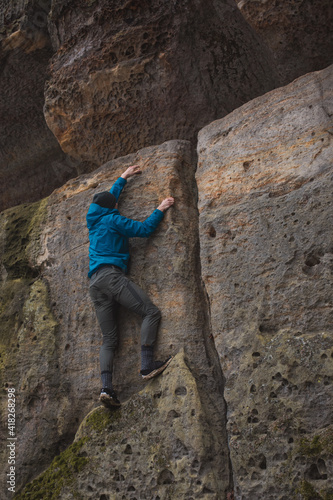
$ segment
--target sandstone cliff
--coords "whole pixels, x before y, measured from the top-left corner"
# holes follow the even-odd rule
[[[328,498],[332,491],[332,382],[333,378],[332,327],[333,242],[332,237],[332,160],[333,66],[326,70],[302,77],[288,86],[274,91],[247,104],[220,121],[214,122],[200,132],[198,145],[199,161],[197,176],[199,195],[201,262],[203,278],[210,301],[212,331],[226,382],[224,393],[228,409],[228,436],[237,498],[248,499],[261,498],[270,499],[291,498],[298,492],[301,498]]]
[[[7,440],[7,388],[16,388],[16,490],[19,498],[180,499],[204,498],[218,500],[330,500],[333,494],[332,363],[332,306],[333,244],[331,235],[333,67],[303,76],[289,85],[263,94],[277,85],[274,64],[289,82],[294,69],[304,73],[305,43],[297,64],[288,52],[284,59],[266,36],[276,60],[242,18],[233,0],[132,2],[18,0],[0,5],[2,73],[0,77],[2,122],[1,208],[17,205],[0,213],[0,330],[1,422]],[[177,200],[151,239],[132,239],[130,275],[163,311],[156,356],[176,355],[166,372],[145,387],[139,376],[140,318],[119,309],[119,343],[113,379],[123,406],[113,414],[98,406],[100,331],[88,293],[88,235],[84,217],[95,193],[108,188],[129,165],[139,163],[144,173],[128,182],[120,202],[120,212],[141,221],[168,195]],[[6,484],[8,448],[1,447],[1,484]],[[277,13],[277,2],[241,2],[244,13],[247,3]],[[320,50],[322,65],[331,60],[327,51]],[[45,118],[63,149],[46,126]]]
[[[278,86],[274,67],[267,50],[241,16],[233,0],[215,1],[164,0],[148,1],[84,2],[56,0],[52,2],[50,17],[50,32],[55,54],[51,61],[50,76],[46,86],[44,111],[48,125],[57,138],[63,150],[77,159],[102,163],[112,158],[134,152],[143,147],[173,139],[195,140],[198,130],[212,120],[223,116],[250,99]]]
[[[328,499],[332,493],[332,299],[331,183],[332,179],[332,92],[333,67],[303,77],[288,86],[266,94],[203,129],[199,134],[198,161],[190,141],[170,141],[109,162],[93,173],[74,179],[39,203],[14,208],[1,213],[2,295],[1,369],[5,385],[18,388],[17,431],[20,438],[16,452],[20,487],[39,473],[70,443],[82,422],[73,444],[53,461],[46,473],[24,488],[21,498],[72,498],[74,493],[84,498],[143,498],[146,490],[149,498],[203,498],[226,499],[235,488],[235,499]],[[173,195],[178,201],[150,240],[133,240],[131,274],[163,311],[158,347],[159,354],[178,354],[166,373],[143,389],[137,375],[139,359],[139,318],[122,310],[120,316],[120,343],[116,361],[115,382],[124,405],[118,415],[94,408],[100,386],[98,360],[100,333],[87,292],[87,234],[84,217],[95,191],[107,189],[128,164],[141,163],[144,174],[127,185],[120,210],[127,216],[144,219],[165,195]],[[2,415],[7,400],[2,399]]]
[[[333,6],[331,0],[235,0],[245,18],[261,37],[271,50],[274,55],[278,71],[284,84],[288,83],[305,73],[320,70],[332,63],[333,55],[333,32],[332,28],[333,18]]]
[[[178,200],[176,209],[168,214],[153,238],[133,241],[131,271],[132,278],[145,289],[163,312],[158,348],[161,355],[174,354],[184,347],[188,365],[196,379],[203,405],[209,409],[207,416],[211,433],[210,462],[218,481],[218,491],[228,491],[230,476],[225,420],[225,406],[221,390],[222,374],[210,335],[205,296],[201,285],[200,274],[197,198],[194,175],[196,165],[194,148],[186,141],[172,141],[159,146],[144,149],[133,155],[113,160],[93,173],[71,181],[42,202],[29,207],[16,207],[2,213],[3,268],[4,284],[2,291],[4,331],[2,341],[6,355],[3,367],[8,383],[19,389],[18,433],[25,438],[18,443],[18,464],[20,485],[36,474],[36,462],[41,469],[74,436],[78,423],[95,405],[100,387],[98,357],[101,336],[88,293],[88,235],[85,225],[85,216],[95,191],[109,189],[114,181],[130,164],[141,163],[143,175],[126,186],[125,204],[119,207],[124,215],[141,220],[147,217],[165,196],[172,195]],[[137,392],[142,386],[139,376],[140,319],[126,311],[120,311],[121,336],[114,378],[115,384],[123,400]],[[21,254],[16,251],[23,244]]]

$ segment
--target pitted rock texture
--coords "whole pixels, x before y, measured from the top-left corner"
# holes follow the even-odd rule
[[[229,462],[225,428],[225,408],[221,388],[223,384],[221,370],[210,334],[206,302],[200,279],[197,197],[194,174],[196,166],[195,152],[188,141],[172,141],[141,150],[134,154],[110,162],[94,172],[73,180],[39,204],[14,208],[1,213],[2,276],[3,307],[1,321],[6,320],[6,330],[1,341],[6,357],[2,358],[4,383],[18,389],[17,432],[20,437],[17,451],[20,486],[43,470],[59,450],[72,439],[80,421],[96,404],[101,386],[99,371],[99,348],[101,344],[101,334],[88,293],[88,234],[85,217],[94,194],[110,188],[119,175],[131,164],[140,164],[143,170],[142,175],[129,181],[120,200],[119,212],[128,217],[143,220],[156,208],[161,200],[170,195],[175,197],[175,206],[167,212],[157,231],[148,239],[133,239],[131,246],[132,259],[129,276],[145,290],[162,312],[156,355],[157,359],[174,354],[184,347],[189,366],[196,381],[202,402],[209,410],[207,417],[213,438],[209,452],[212,466],[218,473],[218,484],[222,493],[229,488]],[[140,376],[140,318],[126,310],[119,310],[119,347],[115,361],[114,384],[121,401],[143,388]],[[23,246],[18,254],[15,244]]]
[[[50,468],[32,483],[27,485],[22,495],[17,499],[37,495],[44,499],[51,498],[50,494],[56,492],[57,498],[68,499],[76,496],[80,498],[135,499],[175,499],[196,498],[211,499],[224,498],[221,487],[219,474],[211,460],[211,449],[214,439],[207,416],[207,409],[202,403],[196,382],[184,359],[184,353],[180,352],[161,376],[148,384],[146,388],[125,402],[121,408],[115,411],[108,410],[101,406],[93,410],[83,421],[76,435],[73,447],[78,447],[74,461],[79,472],[72,468],[72,476],[66,472],[71,469],[71,461],[67,459],[68,452],[55,458]],[[58,474],[62,469],[66,473]]]
[[[235,0],[245,18],[261,37],[271,50],[275,57],[276,65],[282,81],[285,85],[305,73],[323,69],[333,63],[333,33],[332,29],[333,17],[333,3],[329,0]]]
[[[43,112],[44,98],[44,86],[47,75],[47,67],[53,52],[47,28],[47,16],[51,2],[41,1],[3,2],[0,8],[0,62],[1,66],[0,85],[0,113],[1,117],[0,128],[0,211],[12,206],[39,200],[47,195],[83,170],[87,171],[91,166],[82,164],[71,158],[62,151],[56,139],[46,124]]]
[[[172,139],[185,139],[195,141],[198,130],[212,120],[223,116],[242,104],[278,85],[270,55],[241,15],[233,0],[192,2],[188,0],[173,1],[159,0],[154,2],[138,0],[110,2],[106,0],[86,2],[55,0],[52,4],[49,23],[52,42],[56,52],[50,65],[50,77],[46,86],[45,118],[64,151],[77,159],[101,164],[110,159],[136,151],[140,148]]]
[[[288,86],[271,92],[238,109],[222,120],[214,122],[200,132],[198,145],[199,161],[197,176],[199,196],[201,261],[203,278],[210,302],[212,331],[226,381],[225,395],[228,411],[228,435],[237,499],[248,500],[259,498],[278,500],[293,498],[329,498],[333,490],[333,469],[332,384],[333,377],[332,306],[333,258],[332,223],[332,160],[333,66],[325,70],[302,77]]]

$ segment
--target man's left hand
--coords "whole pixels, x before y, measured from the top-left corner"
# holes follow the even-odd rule
[[[127,179],[132,176],[137,175],[142,173],[141,167],[138,165],[134,165],[129,167],[128,167],[126,171],[121,175],[122,178]]]

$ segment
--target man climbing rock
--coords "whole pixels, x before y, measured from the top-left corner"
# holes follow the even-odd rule
[[[100,400],[105,406],[111,407],[121,405],[112,386],[112,377],[114,353],[117,345],[117,336],[116,313],[118,303],[140,315],[143,319],[141,327],[141,374],[143,379],[147,380],[161,373],[171,361],[171,357],[164,361],[153,361],[153,350],[156,339],[158,326],[161,316],[159,309],[152,303],[146,293],[126,276],[127,266],[129,259],[129,237],[149,237],[154,231],[163,218],[165,211],[174,204],[174,199],[170,197],[165,199],[161,203],[144,222],[134,221],[119,214],[118,207],[118,199],[129,177],[141,174],[140,166],[135,165],[129,167],[113,185],[110,192],[106,191],[96,194],[87,214],[87,222],[90,243],[89,252],[89,271],[88,275],[91,280],[89,289],[90,295],[95,307],[97,318],[103,334],[103,341],[100,351],[100,362],[102,385]]]

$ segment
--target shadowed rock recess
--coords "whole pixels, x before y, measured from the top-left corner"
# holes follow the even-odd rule
[[[329,499],[333,493],[333,454],[332,399],[333,363],[332,327],[333,323],[332,290],[333,279],[332,202],[333,65],[325,70],[304,76],[288,86],[269,93],[243,106],[222,120],[214,122],[200,132],[198,145],[199,163],[197,174],[199,197],[201,261],[203,278],[210,301],[212,331],[226,381],[225,395],[228,411],[228,436],[237,499],[248,500],[262,498],[266,500],[299,499]]]
[[[235,0],[245,18],[262,38],[274,55],[277,69],[284,85],[305,73],[323,69],[332,63],[333,57],[333,32],[332,28],[333,18],[333,5],[331,0]]]
[[[47,67],[53,52],[47,27],[47,17],[51,2],[46,0],[22,1],[1,1],[0,8],[0,64],[1,68],[0,87],[0,210],[27,202],[35,201],[51,193],[53,189],[60,186],[70,178],[77,175],[78,171],[88,171],[87,165],[80,167],[79,162],[69,157],[62,150],[46,123],[43,112],[44,98],[44,85],[47,75]]]

